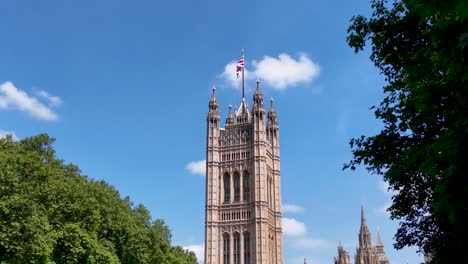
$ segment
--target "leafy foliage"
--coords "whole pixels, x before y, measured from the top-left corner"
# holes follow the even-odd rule
[[[348,44],[358,52],[369,44],[372,50],[370,58],[385,77],[388,84],[383,88],[386,96],[378,107],[373,107],[376,118],[384,122],[384,129],[377,135],[352,139],[350,143],[355,157],[343,167],[353,169],[363,163],[369,171],[383,176],[395,193],[392,205],[389,209],[392,218],[401,220],[396,236],[395,248],[400,249],[406,246],[418,246],[421,251],[431,255],[434,263],[468,263],[468,257],[463,250],[467,239],[468,193],[468,71],[466,66],[468,55],[468,2],[461,0],[438,1],[406,0],[390,3],[380,0],[373,0],[371,4],[373,9],[372,17],[353,16],[348,32]]]
[[[143,205],[133,206],[129,198],[121,199],[118,191],[103,181],[96,181],[81,175],[78,167],[72,164],[66,164],[55,157],[55,152],[52,145],[55,140],[44,134],[16,142],[10,137],[0,140],[0,263],[164,263],[197,263],[194,253],[186,251],[179,247],[171,247],[171,232],[162,220],[151,221],[150,213]]]

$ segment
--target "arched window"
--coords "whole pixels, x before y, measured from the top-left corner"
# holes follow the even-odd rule
[[[234,175],[234,200],[235,202],[239,202],[240,200],[240,174],[237,172],[235,172]]]
[[[244,171],[243,176],[243,200],[245,201],[249,201],[250,193],[250,184],[249,173],[246,171]]]
[[[234,239],[233,243],[234,242],[233,246],[234,246],[233,252],[234,264],[240,264],[240,234],[238,233],[234,233],[233,237]]]
[[[229,234],[225,233],[223,236],[223,264],[230,264],[230,238]]]
[[[230,189],[230,175],[227,173],[225,173],[223,178],[224,184],[224,203],[229,203],[231,199],[230,194],[231,194]]]
[[[269,203],[270,207],[273,207],[274,195],[273,185],[273,181],[271,177],[268,182],[269,194],[270,192],[269,199]]]
[[[244,250],[243,248],[244,256],[244,264],[249,264],[251,263],[250,250],[250,236],[249,232],[245,232],[243,233],[244,245]]]
[[[266,189],[267,195],[267,200],[269,207],[270,205],[271,198],[270,187],[270,179],[268,175],[267,180],[267,186],[266,184],[267,190]]]

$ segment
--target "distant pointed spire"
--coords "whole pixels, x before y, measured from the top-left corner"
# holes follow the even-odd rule
[[[363,206],[361,204],[361,225],[364,224],[365,224],[365,218]]]
[[[304,258],[304,264],[307,264],[306,258]]]
[[[377,239],[376,245],[382,245],[383,247],[383,242],[381,240],[380,232],[380,228],[378,228]]]

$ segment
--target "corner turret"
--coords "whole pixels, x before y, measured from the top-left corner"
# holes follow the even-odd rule
[[[271,138],[276,139],[274,138],[278,138],[278,130],[279,126],[278,125],[277,116],[276,112],[274,108],[274,101],[272,97],[270,97],[270,108],[268,114],[267,131],[267,135]]]
[[[209,128],[219,128],[220,124],[220,118],[219,105],[217,101],[215,91],[216,93],[216,87],[214,86],[213,85],[212,90],[213,91],[212,96],[209,102],[209,109],[207,119]]]

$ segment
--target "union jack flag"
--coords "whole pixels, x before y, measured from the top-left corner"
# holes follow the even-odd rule
[[[237,78],[239,77],[239,73],[243,70],[244,66],[244,58],[242,55],[242,58],[238,61],[236,69]]]

